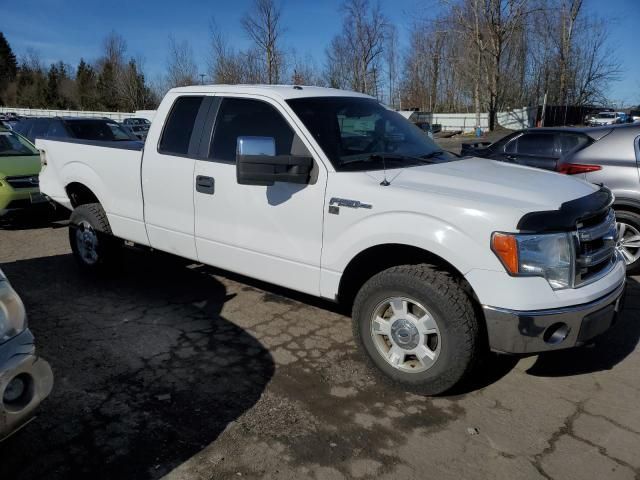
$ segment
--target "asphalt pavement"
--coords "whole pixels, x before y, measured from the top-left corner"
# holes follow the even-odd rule
[[[0,227],[0,265],[25,302],[40,354],[50,362],[56,378],[53,392],[40,408],[37,420],[0,445],[0,479],[223,479],[230,478],[317,479],[631,479],[640,477],[640,285],[630,278],[627,305],[618,324],[590,347],[521,359],[494,356],[477,377],[454,394],[431,399],[403,392],[371,375],[352,341],[350,319],[336,305],[162,254],[131,250],[123,267],[106,278],[86,277],[75,265],[68,246],[66,223],[62,217],[54,221],[29,219]]]

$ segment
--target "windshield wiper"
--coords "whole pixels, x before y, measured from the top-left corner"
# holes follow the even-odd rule
[[[446,152],[443,150],[436,150],[432,152],[431,152],[428,154],[422,156],[419,158],[426,159],[431,159],[435,157],[437,157],[444,154]]]
[[[350,164],[357,163],[373,161],[392,161],[396,160],[403,161],[407,160],[412,161],[416,161],[422,163],[433,163],[432,161],[428,161],[430,157],[420,157],[396,154],[384,153],[371,153],[373,154],[362,155],[342,161],[341,164],[342,166]]]

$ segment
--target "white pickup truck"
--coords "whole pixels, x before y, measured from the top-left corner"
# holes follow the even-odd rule
[[[316,296],[346,303],[352,307],[355,337],[375,368],[406,387],[432,394],[444,392],[464,379],[486,350],[515,354],[530,354],[582,345],[609,328],[617,317],[625,287],[625,266],[616,249],[616,231],[610,191],[571,177],[535,169],[475,158],[458,158],[442,150],[420,130],[367,95],[331,89],[294,86],[211,86],[175,88],[165,96],[149,131],[143,152],[136,144],[47,139],[36,141],[42,158],[41,190],[52,200],[72,210],[69,240],[79,264],[91,271],[110,265],[124,243],[146,246]]]

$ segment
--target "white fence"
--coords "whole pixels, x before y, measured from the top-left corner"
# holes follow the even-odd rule
[[[476,113],[436,113],[432,114],[432,124],[441,124],[444,131],[455,131],[460,130],[464,132],[474,132],[476,125]],[[523,108],[497,113],[497,123],[504,128],[513,129],[518,129],[534,127],[536,119],[537,107],[523,107]],[[485,112],[480,114],[480,127],[484,130],[489,129],[489,114]]]
[[[121,121],[127,118],[134,117],[136,113],[120,112],[85,111],[73,110],[62,110],[42,109],[16,108],[0,107],[0,113],[14,112],[21,116],[55,117],[106,117],[117,121]]]

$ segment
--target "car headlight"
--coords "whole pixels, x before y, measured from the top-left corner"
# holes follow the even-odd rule
[[[24,306],[20,298],[10,285],[0,270],[0,344],[12,338],[26,329],[26,315]]]
[[[543,234],[511,234],[494,232],[491,239],[491,247],[502,263],[509,274],[516,276],[539,276],[545,278],[554,290],[569,288],[573,285],[575,258],[573,236],[569,233]]]

